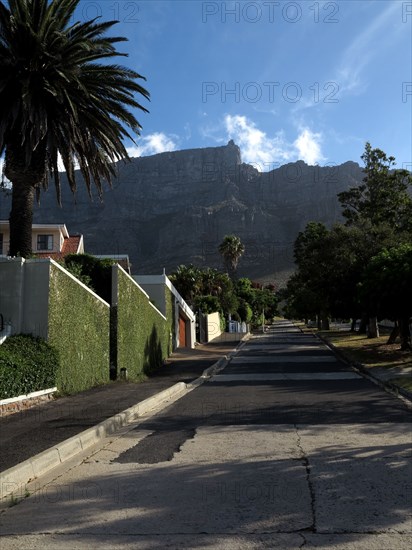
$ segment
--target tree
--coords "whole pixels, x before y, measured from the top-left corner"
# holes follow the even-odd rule
[[[364,170],[365,176],[361,185],[337,195],[343,207],[343,215],[346,219],[346,225],[362,229],[369,242],[369,260],[387,245],[390,240],[399,243],[410,241],[412,234],[412,197],[408,191],[412,183],[411,173],[406,170],[394,169],[395,164],[395,158],[387,155],[378,148],[373,149],[368,141],[365,146],[365,151],[361,157],[365,165]],[[378,336],[377,316],[369,314],[369,337]],[[380,240],[384,234],[384,241]]]
[[[244,245],[238,237],[234,235],[226,235],[223,240],[219,247],[219,251],[223,258],[224,264],[228,274],[232,279],[235,277],[238,264],[240,259],[244,253],[245,249]]]
[[[409,322],[412,316],[412,244],[403,244],[389,249],[385,249],[371,259],[364,272],[359,290],[361,299],[375,316],[399,321],[401,340],[401,350],[411,349],[411,337],[409,327]]]
[[[404,169],[392,169],[396,165],[394,156],[389,157],[381,150],[377,148],[373,149],[368,141],[365,146],[365,151],[361,157],[365,165],[364,170],[365,176],[360,186],[351,188],[347,191],[338,194],[339,200],[343,207],[343,215],[346,219],[346,225],[359,225],[369,221],[374,227],[383,223],[392,228],[395,232],[412,231],[412,196],[407,192],[412,183],[411,173]]]
[[[133,140],[130,133],[139,134],[141,126],[129,109],[135,108],[148,112],[135,98],[136,93],[148,100],[150,94],[136,80],[145,78],[135,71],[107,62],[113,57],[126,55],[116,51],[115,44],[126,39],[119,37],[106,37],[106,33],[116,22],[99,22],[95,20],[71,23],[78,0],[8,0],[9,9],[0,2],[0,155],[5,155],[4,175],[12,182],[12,206],[10,216],[10,255],[31,255],[31,233],[33,201],[48,186],[49,178],[53,178],[59,204],[61,200],[59,166],[58,161],[61,157],[71,190],[76,191],[75,168],[77,164],[90,194],[93,182],[101,196],[103,179],[110,183],[115,173],[113,162],[129,158],[122,140],[128,138]]]
[[[193,305],[195,297],[203,294],[202,289],[202,271],[197,267],[192,264],[187,265],[180,265],[169,277],[171,281],[183,298],[189,305]]]
[[[331,257],[330,248],[327,244],[327,240],[329,233],[326,227],[321,222],[309,222],[304,231],[299,233],[294,245],[294,251],[295,261],[298,267],[298,275],[294,280],[296,294],[296,283],[300,284],[299,294],[299,299],[295,304],[295,308],[300,302],[305,312],[305,317],[308,316],[309,310],[308,305],[316,309],[310,315],[317,315],[319,322],[322,322],[322,328],[328,329],[328,319],[330,312],[330,305],[326,291],[328,282],[328,269]]]

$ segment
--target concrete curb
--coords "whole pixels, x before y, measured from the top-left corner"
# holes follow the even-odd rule
[[[412,402],[412,393],[407,390],[374,375],[369,369],[359,362],[351,361],[345,357],[341,350],[321,336],[317,334],[313,334],[340,357],[340,359],[352,367],[361,375],[374,383],[389,393],[397,397],[407,400],[409,403]]]
[[[24,494],[26,484],[43,475],[95,444],[103,438],[116,432],[127,424],[163,403],[167,406],[167,401],[192,391],[225,367],[232,355],[241,349],[248,339],[249,333],[242,340],[242,341],[228,356],[224,356],[204,371],[200,377],[189,383],[179,382],[166,389],[82,432],[0,473],[0,501],[13,493],[13,497]]]
[[[90,447],[105,437],[114,433],[131,421],[144,414],[163,402],[186,392],[187,386],[184,382],[180,382],[139,403],[68,439],[4,471],[0,475],[0,500],[12,493],[21,493],[21,486],[37,478],[70,459],[80,452]]]

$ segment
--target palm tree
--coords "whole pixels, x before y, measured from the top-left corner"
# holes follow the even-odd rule
[[[92,183],[96,186],[100,197],[102,190],[102,180],[110,182],[115,173],[113,162],[129,158],[122,139],[132,137],[129,132],[139,135],[141,126],[129,109],[136,108],[147,112],[146,108],[139,104],[134,93],[149,99],[149,93],[135,81],[144,78],[133,70],[107,62],[111,58],[121,55],[113,44],[127,39],[119,37],[108,37],[104,35],[116,22],[99,22],[95,20],[71,23],[79,0],[8,0],[8,8],[0,1],[0,156],[5,155],[4,174],[12,183],[12,206],[10,216],[10,255],[31,255],[31,234],[33,201],[48,184],[49,178],[53,178],[59,204],[61,199],[58,159],[62,161],[71,190],[76,192],[75,169],[78,165],[90,195]]]
[[[219,251],[223,258],[225,266],[230,277],[233,278],[235,277],[238,263],[245,250],[244,245],[238,237],[234,235],[226,235],[223,240],[219,247]]]

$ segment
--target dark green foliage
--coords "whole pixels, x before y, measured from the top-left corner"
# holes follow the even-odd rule
[[[378,262],[373,258],[386,249],[412,242],[412,198],[408,192],[411,182],[411,175],[405,170],[392,170],[395,159],[378,149],[373,149],[367,142],[363,156],[365,177],[360,186],[338,195],[346,222],[345,226],[337,224],[330,231],[319,222],[310,222],[304,231],[299,234],[295,243],[295,259],[298,269],[288,282],[288,313],[304,318],[333,316],[343,318],[358,318],[362,316],[374,316],[380,311],[384,315],[381,305],[382,301],[378,293],[364,292],[360,301],[358,290],[359,284],[367,267],[368,281],[372,281],[372,272],[378,268]],[[392,316],[402,315],[401,302],[394,299],[397,289],[391,287],[403,288],[401,284],[384,275],[385,284],[379,290],[383,297],[388,294],[392,296]],[[394,272],[403,273],[397,262]],[[389,309],[385,308],[387,316]]]
[[[204,314],[208,314],[216,312],[221,312],[221,305],[218,298],[215,296],[207,295],[205,296],[199,296],[195,298],[194,305],[195,311],[200,311]]]
[[[90,293],[70,277],[61,269],[57,266],[52,264],[50,268],[49,321],[49,342],[59,353],[60,361],[56,384],[61,393],[75,393],[108,382],[110,370],[109,357],[109,337],[110,309],[106,304]]]
[[[59,365],[59,358],[57,352],[48,344],[40,338],[35,338],[29,335],[16,335],[8,338],[0,347],[0,399],[15,397],[33,392],[51,388],[56,385],[56,375]]]
[[[170,280],[185,301],[191,306],[193,305],[195,297],[200,294],[204,294],[202,291],[202,271],[192,264],[187,265],[181,265],[177,267],[176,271],[169,275]]]
[[[265,288],[247,278],[242,278],[234,281],[230,279],[229,275],[212,268],[201,269],[192,265],[188,266],[181,266],[169,277],[183,298],[190,297],[190,302],[196,311],[200,309],[203,313],[220,312],[222,319],[230,314],[233,319],[249,323],[261,317],[263,309],[267,318],[271,319],[276,315],[278,302],[273,284]]]
[[[375,226],[385,223],[396,232],[412,231],[412,198],[408,192],[412,182],[411,173],[404,169],[393,169],[396,163],[394,157],[389,157],[380,149],[372,149],[370,143],[366,143],[365,152],[361,157],[365,165],[365,177],[361,185],[344,192],[337,194],[343,208],[343,215],[347,221],[347,225],[359,225],[366,221]]]
[[[103,299],[110,304],[111,302],[111,269],[115,261],[110,259],[100,259],[88,254],[70,254],[65,257],[64,262],[64,267],[85,284],[91,288],[95,292]]]
[[[359,288],[359,293],[362,301],[370,312],[381,318],[397,319],[403,317],[412,318],[412,244],[404,244],[387,250],[385,249],[371,259],[364,271]]]
[[[244,322],[249,323],[251,322],[253,317],[253,313],[252,309],[248,303],[245,300],[241,299],[239,305],[239,306],[237,311],[241,321]]]

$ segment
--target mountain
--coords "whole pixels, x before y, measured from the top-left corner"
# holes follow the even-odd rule
[[[50,189],[41,195],[41,204],[35,207],[34,223],[65,223],[70,233],[80,233],[84,235],[86,251],[95,254],[129,254],[134,274],[161,273],[164,267],[169,274],[180,264],[194,263],[199,266],[223,267],[217,248],[226,234],[237,234],[245,245],[245,254],[239,264],[239,275],[266,282],[273,281],[282,282],[293,267],[293,244],[299,231],[303,230],[308,222],[314,220],[323,222],[328,226],[341,219],[337,193],[359,184],[363,176],[362,170],[357,163],[347,162],[338,166],[309,166],[303,161],[287,164],[269,172],[260,172],[254,167],[242,162],[239,147],[230,141],[226,146],[185,150],[132,159],[130,163],[117,163],[118,174],[111,188],[106,188],[101,203],[95,191],[91,202],[79,173],[76,200],[63,180],[62,209],[57,206],[54,189]],[[11,201],[1,198],[0,218],[7,220]]]

